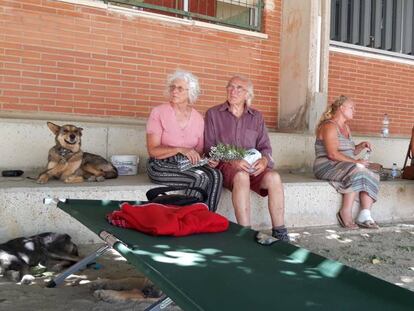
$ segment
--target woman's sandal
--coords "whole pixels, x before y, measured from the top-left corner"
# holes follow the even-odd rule
[[[379,226],[375,221],[371,220],[367,220],[363,222],[357,222],[356,224],[362,228],[371,229],[379,229]]]
[[[336,217],[338,221],[341,226],[342,227],[350,230],[354,230],[359,228],[357,224],[353,223],[354,222],[346,224],[343,220],[340,214],[340,212],[339,211],[336,215]]]
[[[361,228],[372,229],[379,229],[379,227],[378,225],[372,218],[370,210],[366,209],[362,209],[360,212],[359,216],[357,218],[357,222],[356,220],[357,225],[361,227]]]

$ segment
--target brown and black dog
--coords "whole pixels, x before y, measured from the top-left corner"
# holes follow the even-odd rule
[[[62,234],[51,232],[46,232],[40,234],[28,237],[20,237],[9,241],[0,245],[0,274],[7,277],[16,282],[20,281],[24,284],[29,284],[35,279],[30,273],[31,268],[40,264],[55,272],[59,272],[75,263],[81,259],[78,255],[78,247],[71,241],[71,237],[67,234]]]
[[[129,278],[117,279],[113,280],[107,279],[98,279],[89,283],[89,287],[94,293],[95,298],[108,302],[121,302],[134,301],[138,302],[142,301],[152,303],[159,300],[162,295],[162,291],[156,288],[151,281],[144,277],[131,277]]]
[[[117,169],[109,162],[101,156],[81,151],[81,144],[82,128],[68,124],[61,126],[55,124],[51,122],[47,122],[48,127],[55,135],[55,146],[50,149],[48,155],[48,160],[47,169],[38,176],[37,182],[42,184],[47,182],[51,178],[59,179],[66,183],[74,183],[83,182],[85,179],[89,181],[102,181],[106,179],[116,178],[118,175]]]

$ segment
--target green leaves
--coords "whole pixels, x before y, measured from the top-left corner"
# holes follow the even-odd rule
[[[239,160],[244,158],[246,154],[246,150],[242,148],[232,145],[220,143],[218,145],[211,147],[209,154],[209,157],[214,160],[226,161]]]

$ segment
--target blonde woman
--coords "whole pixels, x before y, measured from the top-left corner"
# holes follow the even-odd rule
[[[319,179],[328,180],[330,183],[338,192],[343,194],[343,201],[342,206],[337,215],[338,221],[342,227],[349,229],[356,229],[360,226],[366,228],[378,228],[377,223],[373,219],[371,215],[371,209],[372,205],[377,199],[379,188],[379,175],[368,169],[369,162],[365,160],[355,158],[364,149],[371,150],[371,144],[365,141],[356,145],[352,139],[351,132],[347,124],[348,121],[352,120],[355,112],[355,103],[350,99],[342,95],[331,105],[327,109],[317,126],[315,148],[316,157],[313,168],[315,176]],[[360,210],[355,224],[352,217],[352,209],[354,201],[359,198],[360,206]]]

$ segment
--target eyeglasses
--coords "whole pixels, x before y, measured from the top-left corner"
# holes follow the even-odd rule
[[[170,85],[168,88],[170,92],[174,92],[172,91],[176,90],[180,93],[182,93],[184,91],[188,90],[188,88],[183,88],[182,86]]]
[[[240,85],[233,85],[231,84],[226,86],[227,91],[231,91],[235,90],[237,93],[241,93],[248,90],[245,89],[245,88]]]

